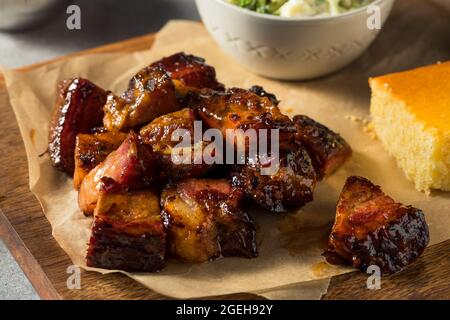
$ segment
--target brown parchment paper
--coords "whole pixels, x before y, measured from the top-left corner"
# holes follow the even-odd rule
[[[280,82],[259,77],[248,72],[221,51],[209,36],[202,25],[194,22],[176,21],[170,23],[160,31],[152,50],[130,54],[102,54],[79,57],[50,64],[28,72],[4,71],[11,102],[18,122],[27,153],[30,177],[30,188],[39,200],[53,229],[53,235],[75,264],[87,269],[105,273],[118,271],[89,268],[85,266],[85,254],[92,220],[83,216],[77,206],[77,193],[72,186],[72,180],[51,167],[48,155],[40,156],[47,148],[48,123],[56,94],[55,89],[58,80],[76,76],[86,77],[103,87],[119,93],[125,89],[128,79],[139,69],[162,56],[182,51],[205,57],[216,69],[220,80],[228,86],[248,87],[256,83],[275,93],[282,100],[281,109],[290,116],[300,113],[307,114],[342,134],[354,150],[354,157],[334,175],[320,183],[315,193],[315,200],[297,212],[284,216],[275,216],[254,208],[250,211],[258,226],[259,257],[251,260],[232,258],[196,265],[171,261],[163,272],[152,274],[126,273],[130,277],[161,294],[179,298],[190,298],[241,292],[253,292],[269,298],[294,298],[317,299],[326,291],[331,276],[351,271],[352,269],[327,265],[321,257],[333,219],[339,193],[348,175],[362,175],[381,185],[385,191],[399,201],[419,207],[425,211],[431,234],[431,245],[450,238],[450,194],[435,192],[430,196],[417,192],[379,143],[363,128],[368,115],[370,93],[367,84],[367,77],[450,59],[450,20],[448,15],[429,3],[419,0],[397,1],[393,15],[377,41],[360,59],[347,68],[331,76],[307,82]]]

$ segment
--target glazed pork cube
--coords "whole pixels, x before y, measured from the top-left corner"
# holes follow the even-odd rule
[[[180,180],[186,178],[202,177],[212,169],[213,165],[204,163],[202,156],[205,148],[209,143],[203,140],[198,142],[194,142],[194,121],[198,120],[194,110],[186,108],[179,111],[158,117],[149,124],[141,129],[140,134],[143,142],[151,146],[157,156],[159,161],[160,175],[161,180],[166,181]],[[183,142],[187,142],[191,145],[187,148],[176,146],[181,142],[178,140],[174,140],[173,135],[176,130],[185,130],[189,135],[183,138]],[[172,154],[183,156],[187,153],[190,157],[186,156],[190,163],[175,163],[172,158]],[[196,148],[200,148],[201,154],[195,151]]]
[[[103,126],[110,131],[128,131],[132,128],[142,125],[151,121],[161,115],[179,110],[180,108],[174,84],[170,77],[165,71],[158,67],[153,67],[149,66],[141,70],[130,80],[128,88],[120,97],[113,94],[108,95],[104,108]]]
[[[51,161],[53,166],[71,175],[74,173],[74,153],[76,140],[76,136],[80,133],[88,133],[94,128],[102,125],[103,109],[108,93],[88,80],[81,78],[73,78],[75,79],[64,80],[58,84],[58,93],[49,128],[49,142],[48,146]]]
[[[173,81],[177,90],[180,95],[186,95],[188,92],[195,91],[202,88],[208,88],[216,90],[223,90],[224,88],[223,84],[219,83],[216,78],[216,73],[214,68],[206,64],[204,59],[196,56],[187,54],[181,52],[162,59],[153,63],[152,66],[158,66],[169,74]]]
[[[86,259],[88,266],[109,269],[115,269],[133,272],[152,272],[160,270],[165,267],[166,235],[160,213],[159,198],[158,192],[146,190],[128,193],[117,193],[106,191],[100,191],[94,217],[94,221]]]
[[[292,118],[297,130],[296,132],[295,139],[306,147],[311,158],[318,177],[322,178],[331,174],[336,170],[347,160],[351,157],[352,151],[349,145],[339,134],[334,132],[327,127],[304,115],[298,115]]]
[[[211,128],[219,129],[222,133],[223,137],[227,137],[227,130],[233,130],[236,134],[239,129],[245,131],[249,129],[254,129],[259,137],[260,129],[279,129],[279,144],[282,149],[293,140],[293,136],[295,132],[295,127],[289,117],[281,113],[276,103],[266,96],[261,96],[253,92],[246,90],[237,88],[233,88],[222,92],[209,90],[203,90],[198,94],[192,97],[189,103],[198,113],[202,120]],[[248,140],[245,140],[245,151],[248,152]],[[271,132],[267,132],[268,139],[271,135]],[[269,146],[271,143],[270,139],[267,140]]]
[[[91,215],[94,211],[100,191],[105,188],[110,189],[112,188],[122,190],[134,190],[143,188],[156,186],[158,182],[159,178],[157,166],[157,160],[150,146],[144,144],[136,133],[130,132],[119,148],[108,155],[105,160],[94,168],[82,181],[78,197],[79,208],[87,215]]]
[[[109,154],[118,148],[126,137],[128,134],[117,132],[98,132],[100,133],[88,134],[78,134],[76,138],[75,157],[74,184],[75,189],[79,189],[82,181],[87,174],[99,164],[106,159]]]
[[[343,189],[337,206],[335,222],[329,240],[329,248],[324,254],[329,262],[335,264],[345,263],[364,270],[373,265],[379,266],[383,274],[388,274],[397,272],[413,262],[423,252],[429,241],[429,232],[424,213],[419,209],[410,206],[406,206],[396,202],[390,197],[383,193],[381,189],[365,178],[352,176],[348,178]]]
[[[299,208],[313,200],[313,194],[316,184],[316,174],[308,154],[301,144],[292,143],[290,150],[280,150],[280,155],[278,160],[279,164],[277,171],[269,174],[263,174],[262,168],[269,166],[268,162],[264,162],[260,160],[255,162],[249,161],[241,165],[234,165],[230,174],[230,178],[233,186],[244,190],[247,196],[263,207],[273,212],[279,213],[285,212],[289,209]],[[268,157],[267,161],[276,161],[276,159]],[[269,165],[275,168],[276,163]]]
[[[169,253],[189,262],[203,262],[223,256],[231,256],[251,258],[257,256],[257,250],[255,240],[255,230],[249,216],[239,208],[242,196],[242,192],[234,188],[225,180],[197,179],[188,179],[166,188],[161,195],[162,213],[168,234],[167,240]]]

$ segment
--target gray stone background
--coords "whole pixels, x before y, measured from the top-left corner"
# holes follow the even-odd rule
[[[67,53],[97,46],[156,31],[162,27],[169,19],[199,19],[194,0],[130,0],[126,1],[114,0],[68,0],[67,4],[78,4],[81,9],[81,30],[67,30],[66,25],[67,14],[64,7],[61,13],[53,16],[44,23],[27,31],[10,33],[0,32],[0,65],[12,68],[50,59]]]
[[[200,19],[193,0],[79,0],[77,1],[68,1],[68,4],[78,4],[81,9],[81,30],[67,30],[66,25],[67,14],[65,12],[65,8],[40,25],[20,32],[0,32],[0,65],[9,68],[14,68],[46,60],[72,52],[105,44],[148,33],[158,31],[169,19]],[[7,299],[40,299],[36,293],[0,238],[0,300]]]

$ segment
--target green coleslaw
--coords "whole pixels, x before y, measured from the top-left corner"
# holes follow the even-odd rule
[[[320,16],[334,16],[366,6],[375,0],[225,0],[240,7],[260,13],[276,15],[284,17]]]

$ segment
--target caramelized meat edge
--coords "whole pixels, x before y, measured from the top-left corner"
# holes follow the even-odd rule
[[[150,66],[158,67],[165,71],[169,74],[175,85],[177,91],[180,96],[183,96],[192,91],[197,91],[198,89],[207,88],[215,90],[224,90],[224,85],[218,82],[216,78],[216,72],[214,68],[206,64],[204,59],[193,55],[185,54],[184,52],[180,52],[155,62]]]
[[[49,141],[48,148],[52,165],[60,170],[72,175],[74,171],[74,153],[77,133],[88,133],[95,127],[101,126],[103,115],[103,106],[106,100],[107,92],[94,84],[88,80],[81,78],[73,78],[75,79],[64,80],[58,84],[58,93],[49,127]]]
[[[313,194],[316,184],[316,175],[308,154],[301,145],[293,143],[290,150],[280,150],[279,167],[276,173],[268,174],[263,174],[261,169],[268,165],[259,161],[255,164],[247,163],[244,165],[234,165],[230,174],[230,178],[233,186],[244,190],[248,197],[252,199],[263,207],[273,212],[280,213],[285,212],[291,208],[298,208],[313,200]]]
[[[87,266],[108,269],[116,269],[133,272],[152,272],[160,270],[166,265],[165,253],[166,249],[166,235],[160,213],[159,198],[158,192],[150,190],[127,193],[117,193],[106,191],[100,192],[94,216],[94,222],[86,258]]]
[[[237,88],[233,88],[222,92],[207,90],[202,90],[199,94],[192,96],[189,102],[190,106],[197,111],[201,119],[205,122],[208,127],[219,129],[225,138],[228,130],[243,130],[254,129],[257,133],[261,129],[279,129],[279,142],[280,148],[284,148],[292,142],[295,131],[295,127],[289,117],[281,113],[278,107],[267,96],[260,96],[250,91]],[[270,135],[268,132],[269,144],[270,146]]]
[[[292,119],[296,127],[295,141],[302,143],[306,148],[312,160],[313,165],[319,178],[320,179],[331,174],[336,170],[351,157],[352,153],[351,147],[349,145],[341,136],[322,124],[304,115],[297,115]]]

